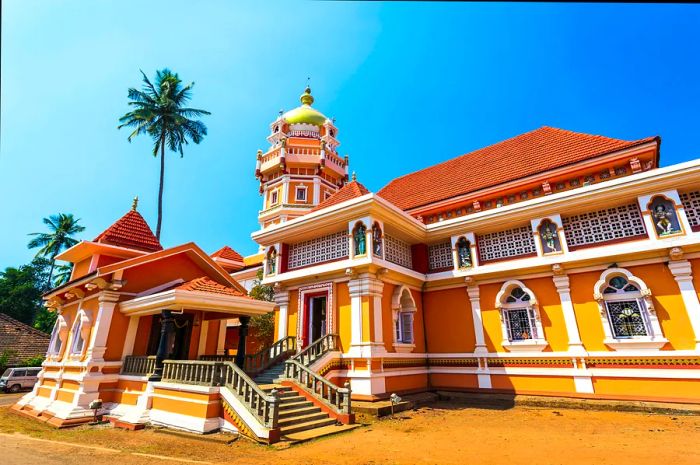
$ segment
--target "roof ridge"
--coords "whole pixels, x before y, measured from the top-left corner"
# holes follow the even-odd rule
[[[356,180],[351,180],[329,197],[312,208],[309,212],[314,212],[343,202],[344,201],[354,199],[370,193],[372,192],[363,185],[363,184]],[[351,195],[345,195],[349,193]]]

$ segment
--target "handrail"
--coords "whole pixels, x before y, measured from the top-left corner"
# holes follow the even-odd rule
[[[121,374],[125,375],[140,376],[149,376],[155,371],[156,363],[156,356],[141,356],[127,355],[124,360],[121,371]]]
[[[292,336],[288,336],[275,342],[270,346],[264,348],[256,353],[247,355],[244,364],[244,369],[246,372],[254,375],[263,371],[276,363],[281,359],[292,354],[296,351],[296,337]]]
[[[254,381],[239,367],[232,362],[179,360],[165,360],[164,365],[162,381],[167,382],[212,386],[226,386],[231,392],[258,420],[264,427],[272,429],[277,428],[279,415],[279,397],[274,389],[270,395],[262,391]]]
[[[199,355],[198,360],[203,361],[215,361],[217,362],[232,361],[236,358],[234,357],[236,356],[228,355],[209,354]]]
[[[292,380],[312,394],[316,398],[333,409],[338,413],[351,414],[351,390],[348,382],[341,388],[316,373],[296,360],[290,359],[285,362],[285,378]]]
[[[223,362],[222,379],[223,383],[244,406],[267,428],[273,429],[278,427],[279,410],[280,400],[276,390],[273,390],[271,395],[267,395],[241,368],[231,362]]]
[[[292,358],[298,361],[305,366],[309,366],[318,359],[330,351],[337,350],[339,347],[339,336],[336,334],[327,334],[312,342],[307,347]]]

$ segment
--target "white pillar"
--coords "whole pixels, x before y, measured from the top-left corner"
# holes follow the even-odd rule
[[[279,307],[278,322],[278,330],[276,340],[280,340],[288,336],[288,318],[289,296],[289,291],[283,291],[281,292],[276,292],[274,295],[274,300]]]
[[[669,261],[668,266],[678,284],[683,301],[692,327],[695,335],[695,349],[700,351],[700,304],[698,297],[692,278],[692,268],[690,262],[686,260]]]
[[[475,347],[474,354],[487,354],[487,349],[485,343],[484,332],[480,304],[480,294],[478,285],[470,285],[467,287],[467,291],[471,305],[471,310],[475,336]]]
[[[217,343],[217,355],[225,355],[225,342],[226,336],[227,320],[219,320],[219,329]]]
[[[553,280],[554,284],[559,295],[568,338],[568,350],[578,355],[584,354],[585,350],[582,344],[572,301],[570,293],[570,281],[568,275],[554,275]]]
[[[488,352],[485,343],[483,324],[480,305],[480,291],[478,285],[474,283],[473,278],[467,280],[468,285],[467,290],[470,302],[475,338],[475,347],[474,354],[479,356],[477,372],[478,388],[490,389],[492,386],[491,379],[486,359],[486,356]]]
[[[352,356],[370,357],[374,355],[382,354],[386,352],[383,342],[383,339],[377,340],[378,335],[381,339],[381,334],[375,331],[374,337],[370,334],[363,334],[363,326],[362,297],[370,297],[374,308],[371,317],[376,330],[379,323],[379,331],[381,331],[381,301],[383,286],[383,282],[372,275],[364,274],[348,282],[349,292],[351,300],[351,346],[349,352]]]
[[[99,304],[99,308],[92,332],[91,341],[87,351],[86,361],[89,363],[94,362],[99,362],[104,360],[104,354],[106,350],[106,345],[113,314],[119,298],[119,293],[108,291],[102,291],[98,298]]]
[[[321,183],[319,178],[315,176],[312,188],[313,190],[313,203],[314,205],[318,205],[320,203],[321,199],[320,193],[321,189]]]
[[[122,353],[122,360],[124,360],[126,356],[133,355],[133,349],[140,319],[140,316],[132,316],[129,321],[129,325],[126,334],[124,347]]]
[[[198,357],[206,354],[206,343],[208,335],[209,323],[208,319],[200,322],[200,333],[197,354]],[[221,320],[222,324],[226,325],[226,320]]]

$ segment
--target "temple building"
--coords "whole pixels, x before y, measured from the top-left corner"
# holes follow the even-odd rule
[[[226,247],[209,256],[192,243],[163,250],[135,208],[94,240],[80,243],[57,258],[75,263],[72,281],[46,294],[46,305],[60,313],[38,385],[14,409],[60,426],[89,419],[91,401],[101,399],[100,411],[118,426],[137,428],[149,422],[199,432],[227,429],[271,443],[299,432],[353,427],[352,401],[374,401],[398,394],[436,390],[664,402],[700,403],[700,160],[660,167],[660,137],[649,137],[631,141],[543,127],[393,180],[374,193],[349,174],[349,158],[339,156],[336,124],[314,108],[310,88],[305,89],[300,106],[279,116],[271,123],[267,151],[258,151],[255,173],[262,198],[258,230],[251,235],[261,252],[247,258]],[[245,351],[248,318],[274,310],[275,343],[252,353]],[[253,301],[246,293],[260,268],[264,283],[274,288],[274,302]],[[237,345],[227,344],[226,328],[239,327]]]

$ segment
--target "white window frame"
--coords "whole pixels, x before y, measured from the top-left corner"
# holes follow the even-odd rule
[[[396,352],[403,353],[412,352],[415,348],[415,314],[417,310],[416,303],[410,290],[407,286],[397,286],[392,297],[393,342],[393,346]],[[410,341],[403,340],[403,335],[406,330],[405,324],[409,324]]]
[[[278,190],[274,189],[276,190],[271,191],[270,194],[270,206],[274,206],[278,204],[279,202],[279,195]]]
[[[657,350],[664,346],[668,341],[664,336],[654,308],[651,291],[643,281],[635,276],[629,271],[622,268],[611,268],[604,271],[594,287],[594,298],[598,304],[605,336],[604,343],[613,350],[626,349],[638,349]],[[615,337],[610,320],[606,302],[625,301],[636,300],[644,321],[647,336]],[[610,280],[618,276],[623,278],[638,288],[639,292],[620,292],[613,294],[607,294],[603,292],[609,285]]]
[[[75,358],[80,358],[86,351],[89,341],[91,326],[90,312],[80,309],[77,314],[73,324],[73,328],[71,330],[71,345],[69,355]],[[77,348],[80,341],[82,343],[81,347]]]
[[[512,352],[525,351],[531,351],[540,352],[544,350],[548,344],[544,336],[538,304],[535,294],[520,281],[516,280],[509,280],[504,283],[496,297],[496,306],[500,311],[500,315],[502,334],[502,346],[507,350]],[[532,337],[528,339],[518,340],[512,340],[509,336],[510,333],[508,311],[523,310],[527,311],[529,320],[530,332]],[[507,302],[507,298],[510,296],[514,289],[520,287],[525,294],[529,296],[529,300],[525,301],[520,301],[513,303]]]
[[[65,347],[68,334],[68,324],[64,316],[59,313],[58,315],[52,331],[47,352],[47,357],[55,360],[60,359]],[[60,340],[60,343],[56,349],[56,345]]]
[[[296,186],[295,189],[295,201],[298,203],[308,203],[308,187],[306,186]],[[299,199],[299,193],[303,191],[303,199]]]

